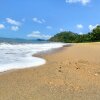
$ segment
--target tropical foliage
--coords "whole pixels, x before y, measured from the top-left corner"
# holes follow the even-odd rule
[[[70,43],[79,42],[91,42],[100,41],[100,26],[98,26],[91,31],[93,32],[88,32],[90,33],[80,35],[76,33],[69,31],[67,31],[61,32],[55,35],[49,39],[49,41],[60,42]]]

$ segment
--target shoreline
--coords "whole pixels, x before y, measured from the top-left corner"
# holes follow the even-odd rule
[[[63,47],[65,48],[55,53],[48,54],[43,55],[43,58],[47,60],[47,62],[46,64],[39,67],[33,68],[23,69],[19,70],[9,73],[1,75],[0,76],[0,94],[1,92],[0,99],[3,100],[10,100],[13,98],[16,100],[63,100],[99,100],[100,98],[100,59],[99,61],[100,55],[100,43],[84,43],[80,44],[74,44],[73,46],[67,47]]]
[[[36,66],[32,66],[24,68],[12,69],[7,70],[2,72],[0,72],[0,75],[8,74],[9,73],[21,70],[27,69],[31,69],[40,67],[46,64],[47,62],[46,59],[43,57],[46,55],[54,54],[55,53],[60,51],[64,49],[64,47],[68,47],[74,45],[70,43],[67,44],[59,48],[55,48],[50,50],[40,52],[32,55],[34,57],[40,58],[45,60],[46,62],[46,63],[45,63],[41,65]]]
[[[44,56],[56,53],[62,51],[65,47],[69,47],[75,45],[73,43],[69,43],[59,48],[55,48],[50,50],[44,51],[34,54],[33,53],[33,57],[37,57],[45,59],[44,58]],[[41,66],[41,65],[40,64],[40,66]]]

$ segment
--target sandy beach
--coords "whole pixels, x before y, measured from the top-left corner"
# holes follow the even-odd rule
[[[55,51],[57,52],[41,55],[40,56],[47,60],[47,63],[44,65],[34,68],[24,69],[13,71],[9,71],[5,73],[0,74],[0,100],[100,100],[100,43],[78,43],[80,44],[75,44],[71,46],[67,47],[63,47],[63,49],[61,50]]]

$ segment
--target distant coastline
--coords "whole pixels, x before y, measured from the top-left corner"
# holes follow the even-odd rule
[[[8,38],[0,37],[0,43],[13,43],[11,44],[15,43],[19,44],[17,43],[35,43],[39,42],[43,43],[48,42],[47,40],[39,39],[28,39],[16,38]]]

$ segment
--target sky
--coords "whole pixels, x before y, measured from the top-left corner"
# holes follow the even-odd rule
[[[84,34],[88,32],[92,31],[93,28],[100,24],[100,4],[100,0],[0,0],[0,37],[15,38],[28,38],[26,39],[35,38],[47,39],[49,38],[57,33],[64,31],[70,31],[75,32],[79,34]]]

